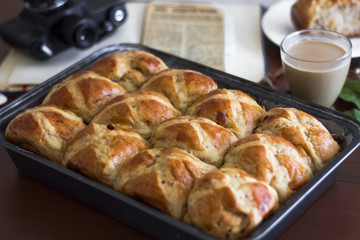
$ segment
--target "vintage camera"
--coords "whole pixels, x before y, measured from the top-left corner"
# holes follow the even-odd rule
[[[125,5],[123,0],[24,0],[25,4],[24,8],[17,17],[1,24],[0,27],[0,33],[3,39],[11,45],[17,48],[22,49],[29,53],[32,57],[42,60],[48,59],[54,55],[70,47],[75,47],[81,49],[90,47],[95,43],[111,33],[126,21],[127,15]]]

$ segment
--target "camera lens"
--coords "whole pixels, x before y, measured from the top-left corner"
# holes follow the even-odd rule
[[[59,7],[63,5],[68,1],[66,0],[24,0],[25,4],[25,7],[31,10],[36,11],[46,11],[54,9]]]
[[[84,24],[80,26],[75,30],[74,37],[75,46],[79,47],[80,48],[86,48],[92,46],[97,40],[97,35],[96,30],[92,24]]]
[[[59,33],[61,38],[67,43],[78,48],[87,48],[93,45],[98,40],[99,36],[96,24],[93,20],[85,18],[81,18],[80,16],[75,15],[71,15],[62,20],[60,25],[60,29]]]

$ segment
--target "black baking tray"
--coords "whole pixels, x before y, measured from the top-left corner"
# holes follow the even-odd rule
[[[53,85],[57,83],[76,71],[88,69],[95,61],[104,56],[127,50],[143,50],[154,54],[159,57],[171,68],[190,69],[201,72],[213,78],[218,84],[219,88],[239,89],[250,95],[261,105],[268,109],[275,107],[294,107],[304,111],[318,118],[332,134],[340,136],[343,140],[341,144],[342,151],[323,169],[319,172],[304,186],[294,195],[276,212],[263,221],[253,233],[242,239],[274,239],[279,235],[311,205],[333,182],[342,163],[358,146],[360,142],[360,123],[352,118],[337,111],[314,104],[287,94],[208,67],[191,61],[187,60],[138,44],[120,44],[106,47],[96,52],[57,74],[20,97],[0,110],[0,143],[6,150],[20,172],[45,184],[60,192],[157,239],[184,239],[188,240],[197,239],[210,240],[214,238],[191,226],[185,224],[145,204],[124,195],[83,175],[72,171],[31,152],[25,150],[6,141],[4,134],[7,124],[18,114],[27,109],[40,104]]]

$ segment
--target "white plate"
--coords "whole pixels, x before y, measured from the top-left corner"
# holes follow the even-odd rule
[[[275,44],[279,46],[283,38],[290,33],[296,31],[296,29],[291,20],[290,12],[292,4],[297,0],[284,0],[277,2],[269,7],[269,8],[265,13],[262,19],[261,24],[264,34]],[[359,37],[355,38],[350,38],[353,46],[352,57],[360,57],[360,38]]]

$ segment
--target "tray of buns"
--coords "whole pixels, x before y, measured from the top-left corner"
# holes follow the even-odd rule
[[[0,116],[0,143],[6,150],[20,172],[107,215],[158,239],[274,239],[296,219],[332,184],[343,161],[358,147],[360,140],[360,124],[352,118],[341,113],[200,64],[190,61],[138,44],[120,44],[105,47],[52,77],[1,109]]]

